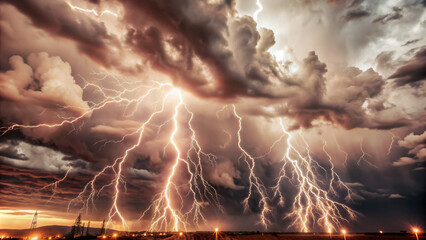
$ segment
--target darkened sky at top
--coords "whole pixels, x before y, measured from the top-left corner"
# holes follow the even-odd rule
[[[425,225],[426,95],[426,14],[424,1],[365,1],[361,0],[295,1],[257,0],[245,1],[206,1],[118,0],[110,1],[58,0],[54,1],[36,0],[0,1],[0,218],[9,220],[0,223],[0,228],[28,228],[34,210],[39,210],[41,225],[70,224],[80,211],[84,219],[98,224],[105,218],[117,229],[210,229],[288,231],[324,231],[346,227],[352,231],[397,231]]]

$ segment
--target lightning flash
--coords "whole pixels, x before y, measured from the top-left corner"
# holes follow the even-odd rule
[[[262,225],[266,228],[270,222],[268,219],[268,215],[271,211],[270,206],[269,208],[268,203],[269,199],[267,194],[266,189],[261,180],[256,176],[255,171],[255,161],[254,157],[249,154],[242,146],[241,132],[242,130],[242,118],[238,114],[235,105],[233,105],[233,112],[235,116],[238,120],[238,129],[237,133],[238,139],[238,147],[242,153],[239,159],[243,159],[247,165],[249,170],[249,186],[248,193],[247,197],[243,201],[245,209],[247,210],[249,206],[248,202],[252,196],[254,188],[260,197],[259,206],[261,210],[260,217],[260,221]]]
[[[298,191],[292,205],[292,212],[285,218],[291,218],[293,221],[290,227],[295,226],[301,231],[305,232],[309,232],[314,224],[317,223],[327,231],[337,231],[342,221],[348,221],[346,215],[351,218],[355,218],[357,213],[346,205],[333,200],[329,195],[337,194],[336,188],[343,188],[347,194],[347,199],[350,199],[351,190],[342,182],[334,170],[334,166],[331,161],[331,157],[326,150],[326,145],[324,141],[323,149],[328,157],[331,164],[330,174],[331,178],[328,185],[328,190],[324,190],[324,182],[317,177],[319,170],[326,170],[310,156],[308,144],[306,148],[307,155],[303,155],[292,143],[293,136],[285,129],[282,119],[280,119],[280,124],[282,132],[287,136],[287,147],[284,155],[282,158],[283,165],[274,188],[274,196],[279,198],[279,204],[284,204],[284,196],[281,190],[281,185],[286,179],[296,187]]]
[[[261,0],[256,0],[256,5],[258,8],[255,12],[253,16],[253,18],[256,22],[258,18],[258,16],[263,10],[263,6],[260,1]]]
[[[150,231],[176,231],[187,230],[189,226],[199,226],[200,222],[208,223],[202,211],[204,207],[210,205],[222,210],[217,191],[204,177],[204,166],[208,164],[215,166],[217,157],[212,153],[205,152],[197,139],[197,134],[192,123],[194,114],[185,103],[181,91],[168,83],[161,83],[154,81],[149,85],[141,85],[128,87],[118,80],[118,85],[122,90],[116,90],[104,88],[99,84],[85,81],[84,89],[93,88],[105,98],[98,103],[92,102],[92,106],[81,114],[73,118],[66,117],[58,123],[30,125],[14,124],[3,130],[2,134],[15,129],[36,128],[52,128],[84,123],[85,118],[111,104],[125,104],[124,116],[133,116],[139,106],[145,99],[154,94],[159,94],[161,101],[155,102],[152,106],[153,110],[146,119],[142,121],[137,129],[125,135],[119,140],[103,140],[104,146],[111,144],[118,144],[132,136],[137,136],[136,142],[126,149],[121,157],[116,158],[111,164],[107,165],[90,180],[76,197],[69,202],[68,209],[73,205],[80,204],[82,209],[88,211],[90,207],[96,208],[95,203],[101,192],[108,188],[113,189],[112,200],[112,205],[108,213],[108,224],[116,218],[121,221],[123,229],[129,230],[128,222],[120,209],[120,194],[127,189],[124,177],[126,163],[132,152],[142,144],[148,124],[153,126],[157,116],[166,112],[166,105],[174,105],[172,116],[159,125],[157,133],[167,124],[173,124],[173,130],[170,134],[168,142],[164,147],[166,156],[170,154],[167,148],[172,150],[173,161],[161,192],[155,195],[151,205],[144,211],[139,219],[145,218],[149,213],[151,217],[150,224],[146,228]],[[324,141],[323,150],[326,154],[331,167],[328,172],[331,178],[328,184],[324,184],[318,177],[318,171],[328,171],[312,158],[307,141],[302,137],[306,154],[305,155],[294,146],[292,142],[293,137],[285,128],[281,119],[279,123],[283,133],[281,137],[273,143],[268,152],[261,156],[255,157],[244,148],[241,132],[243,131],[243,119],[239,114],[235,105],[232,105],[232,112],[238,123],[236,134],[237,146],[241,154],[238,160],[243,160],[248,170],[248,193],[242,202],[246,211],[249,209],[249,199],[258,199],[259,223],[266,228],[271,222],[273,206],[271,196],[279,199],[279,205],[284,205],[284,196],[281,187],[286,179],[297,188],[298,192],[292,204],[293,210],[287,217],[293,219],[292,226],[296,226],[302,231],[308,232],[316,221],[327,230],[337,230],[342,221],[347,221],[346,216],[354,218],[357,213],[345,205],[332,200],[331,196],[338,196],[338,188],[346,191],[347,199],[350,199],[351,191],[340,179],[334,169],[331,157],[326,150],[326,142]],[[287,138],[287,147],[282,160],[283,165],[271,194],[256,173],[256,161],[271,153],[283,138]],[[51,200],[57,192],[58,184],[66,179],[71,169],[69,168],[63,178],[41,189],[52,189]],[[185,151],[177,137],[181,132],[189,132],[188,144]],[[182,180],[175,175],[181,175],[181,171],[186,171],[189,177],[182,187],[177,180]],[[101,178],[108,177],[112,172],[114,177],[107,183],[98,187]],[[134,99],[127,95],[136,91],[145,92]],[[186,117],[185,125],[180,121]],[[178,101],[171,101],[177,97]],[[73,127],[76,132],[78,128]],[[231,139],[232,134],[228,133]]]
[[[116,17],[120,16],[116,13],[112,11],[108,10],[104,10],[100,12],[99,12],[94,9],[87,9],[83,8],[73,5],[70,1],[66,0],[67,5],[73,10],[82,11],[80,12],[90,13],[96,16],[97,17],[101,17],[106,14],[109,14],[115,17]]]
[[[96,209],[96,199],[107,189],[112,189],[112,203],[107,217],[109,225],[116,219],[120,221],[124,230],[129,230],[129,224],[124,213],[121,211],[120,198],[127,188],[125,177],[127,167],[133,151],[141,147],[148,127],[157,127],[157,136],[164,127],[172,124],[173,129],[168,136],[168,140],[164,147],[163,159],[172,159],[166,176],[162,189],[154,197],[150,206],[143,210],[139,220],[149,217],[149,225],[145,226],[149,231],[181,231],[193,226],[198,227],[200,223],[208,224],[202,208],[213,206],[223,212],[219,195],[214,186],[205,179],[205,167],[209,165],[214,167],[218,158],[214,153],[205,152],[197,137],[197,132],[193,125],[194,114],[185,103],[182,91],[171,84],[152,81],[148,85],[140,82],[126,82],[109,74],[95,73],[96,81],[84,81],[83,90],[92,90],[102,95],[102,100],[97,102],[88,101],[90,107],[81,110],[79,115],[72,117],[59,115],[54,123],[42,123],[31,125],[16,123],[1,129],[0,136],[17,129],[58,128],[66,126],[72,126],[71,133],[80,131],[86,120],[96,111],[101,111],[111,105],[116,104],[122,106],[123,118],[135,117],[141,105],[151,106],[151,110],[144,119],[138,119],[138,127],[117,140],[101,139],[94,144],[102,148],[110,145],[121,144],[130,138],[136,138],[136,141],[123,151],[121,156],[113,160],[94,175],[77,196],[69,202],[68,207],[79,206],[87,212],[92,208]],[[232,108],[233,119],[237,119],[238,127],[234,133],[222,130],[229,138],[220,148],[228,147],[236,138],[236,146],[241,154],[238,159],[244,162],[248,170],[248,179],[247,194],[242,203],[246,211],[250,208],[250,202],[256,201],[259,214],[259,223],[266,229],[270,224],[273,216],[274,200],[278,199],[278,205],[282,206],[285,202],[282,186],[285,181],[292,183],[297,189],[297,193],[292,204],[292,211],[286,218],[292,219],[292,226],[306,232],[310,231],[316,222],[327,231],[334,231],[338,229],[342,221],[348,221],[346,217],[355,218],[356,212],[346,205],[333,200],[333,196],[338,197],[339,191],[345,191],[347,201],[351,199],[351,191],[341,180],[335,171],[332,158],[327,151],[327,143],[323,141],[323,151],[327,155],[330,168],[327,170],[311,157],[308,142],[302,137],[304,151],[299,151],[292,141],[293,137],[285,128],[281,118],[279,122],[282,132],[282,136],[270,146],[269,151],[262,155],[256,157],[246,149],[242,136],[244,120],[233,103]],[[270,154],[286,138],[285,153],[281,160],[282,166],[274,186],[266,186],[256,173],[257,167],[256,162]],[[99,11],[79,7],[66,0],[65,2],[72,10],[92,14],[97,17],[108,14],[118,17],[118,13],[108,10]],[[58,192],[58,185],[68,177],[72,169],[70,166],[62,178],[40,189],[42,190],[51,189],[50,202]],[[106,88],[99,83],[111,76],[116,82],[116,88]],[[252,17],[257,20],[258,15],[263,9],[261,2],[256,0],[258,8]],[[328,184],[319,178],[319,171],[331,176]],[[173,107],[172,115],[159,123],[159,116],[170,115],[168,108]],[[361,141],[361,149],[363,153],[358,162],[363,160],[371,165],[365,158],[365,154]],[[189,137],[183,140],[177,136],[189,133]],[[338,144],[339,150],[344,153],[346,162],[348,155]],[[146,100],[157,96],[158,101]],[[63,110],[74,107],[64,105]],[[105,179],[109,179],[104,185],[100,184]],[[219,112],[224,110],[229,106],[225,105]],[[188,177],[182,180],[182,175]],[[393,135],[391,145],[394,139]]]

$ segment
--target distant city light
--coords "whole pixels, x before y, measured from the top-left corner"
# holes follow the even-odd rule
[[[418,233],[421,231],[417,228],[413,228],[413,232],[414,232],[417,240],[419,240],[418,235]]]
[[[383,234],[383,231],[381,230],[378,232],[381,234]]]
[[[347,231],[344,229],[342,229],[341,232],[342,232],[344,236],[344,240],[346,240],[346,235]]]

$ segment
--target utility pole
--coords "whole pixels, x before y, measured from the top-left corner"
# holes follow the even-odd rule
[[[104,218],[101,229],[100,234],[101,235],[105,234],[105,220]]]
[[[80,231],[80,234],[78,235],[83,236],[84,232],[85,224],[84,222]]]
[[[90,222],[89,220],[86,228],[86,236],[89,236]]]

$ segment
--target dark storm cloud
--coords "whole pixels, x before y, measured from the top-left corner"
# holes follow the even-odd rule
[[[419,42],[421,39],[412,39],[414,40],[410,40],[403,44],[402,46],[405,46]]]
[[[40,28],[61,36],[75,40],[83,44],[89,45],[93,47],[105,47],[105,42],[109,37],[104,26],[86,17],[81,16],[77,18],[75,13],[70,8],[65,1],[56,1],[50,2],[35,0],[12,1],[2,0],[1,3],[8,3],[14,5],[19,10],[29,17],[34,25]]]
[[[31,208],[56,210],[61,209],[67,209],[69,203],[81,192],[82,188],[92,179],[92,175],[83,174],[81,171],[70,172],[67,178],[58,184],[56,189],[50,184],[63,178],[64,173],[54,174],[48,171],[14,166],[8,164],[0,163],[0,196],[9,196],[0,198],[0,203],[2,207],[9,207],[21,209],[28,209],[28,196],[31,196]],[[126,182],[128,189],[127,193],[130,198],[123,201],[129,208],[130,212],[125,211],[128,216],[131,215],[133,219],[139,217],[140,210],[140,195],[149,196],[144,200],[148,201],[151,199],[152,191],[149,187],[150,183],[144,180],[147,176],[137,172],[132,172],[128,175],[134,180]],[[102,219],[105,212],[109,210],[108,199],[112,192],[112,187],[106,187],[98,196],[96,200],[96,209],[91,209],[93,215],[91,219]],[[80,198],[76,201],[72,201],[70,207],[70,211],[80,211],[84,203]],[[104,178],[99,179],[97,184],[102,185],[106,185],[110,183],[110,177],[112,177],[112,172],[108,172]],[[131,201],[138,198],[137,202]]]
[[[347,12],[344,16],[342,16],[343,21],[347,22],[355,20],[358,20],[367,17],[371,15],[371,13],[366,10],[360,9],[354,9],[356,10],[351,10]]]
[[[21,56],[12,56],[10,59],[12,69],[5,72],[0,72],[0,92],[2,100],[0,103],[1,109],[9,109],[6,111],[0,111],[0,117],[4,120],[11,121],[22,124],[35,125],[44,122],[50,123],[63,120],[63,117],[78,116],[84,113],[88,108],[88,104],[82,99],[83,91],[81,87],[77,85],[71,73],[71,66],[58,57],[51,57],[45,53],[29,54],[26,63]],[[67,124],[64,128],[58,128],[54,129],[44,128],[24,131],[24,135],[38,140],[44,144],[60,149],[71,154],[78,154],[86,159],[94,159],[83,141],[70,141],[62,137],[75,128]]]
[[[402,13],[401,15],[402,9],[398,7],[394,7],[392,8],[393,12],[388,14],[382,15],[376,18],[372,21],[372,23],[376,23],[380,22],[381,24],[385,24],[389,22],[390,21],[397,20],[403,17]]]
[[[228,27],[227,22],[234,12],[232,5],[228,3],[218,4],[209,4],[197,1],[188,1],[184,4],[180,3],[166,4],[161,1],[122,1],[127,10],[126,15],[127,22],[133,26],[127,34],[127,42],[138,52],[150,60],[154,68],[167,74],[171,75],[176,84],[191,89],[198,95],[209,97],[232,98],[236,96],[268,97],[275,98],[283,94],[269,92],[267,88],[271,81],[271,77],[279,74],[271,55],[265,51],[269,48],[265,45],[260,49],[256,49],[261,38],[256,29],[256,23],[250,17],[235,18]],[[243,63],[239,62],[243,57],[248,57]],[[266,38],[274,38],[269,33]],[[208,78],[213,78],[213,82],[209,81]]]
[[[2,164],[0,166],[0,179],[3,179],[0,183],[0,195],[9,197],[5,198],[1,198],[0,202],[3,207],[9,207],[28,208],[28,196],[31,196],[32,206],[30,207],[43,208],[53,193],[51,188],[42,189],[47,185],[62,178],[62,176],[48,173],[49,172],[35,170],[33,169],[19,168]],[[87,177],[79,175],[79,179],[72,177],[61,183],[61,189],[53,199],[48,208],[54,209],[57,208],[66,208],[68,201],[75,197],[79,193],[81,185],[87,181]]]
[[[25,154],[21,153],[19,153],[16,147],[18,144],[19,143],[15,140],[9,140],[4,143],[0,142],[0,157],[4,157],[16,159],[21,160],[28,160],[28,158]]]
[[[408,84],[414,86],[419,86],[426,78],[426,47],[422,47],[421,49],[417,51],[414,57],[408,61],[402,66],[397,69],[389,78],[390,79],[394,80],[394,84],[398,86],[402,86]]]
[[[22,0],[24,1],[1,0],[0,4],[9,4],[14,6],[22,13],[30,19],[33,25],[55,36],[63,37],[72,40],[80,51],[90,57],[97,62],[105,65],[103,66],[120,68],[124,71],[128,70],[110,53],[109,48],[118,44],[116,37],[108,33],[104,23],[96,21],[88,16],[72,10],[65,1]]]
[[[76,156],[64,156],[63,158],[62,156],[62,160],[68,161],[72,161],[80,159]]]
[[[212,4],[189,1],[182,3],[165,4],[160,1],[123,1],[126,11],[125,19],[129,25],[126,40],[127,44],[147,60],[154,69],[170,75],[177,86],[183,86],[199,96],[223,99],[241,97],[257,97],[275,99],[296,103],[290,109],[297,109],[298,105],[302,107],[298,112],[307,117],[297,118],[303,122],[299,126],[309,127],[312,121],[319,118],[343,125],[347,128],[359,127],[385,128],[393,126],[387,122],[383,127],[378,121],[370,126],[367,120],[348,121],[353,115],[362,116],[362,112],[351,107],[326,103],[318,103],[317,100],[321,100],[321,90],[303,83],[304,79],[295,79],[284,73],[268,50],[275,42],[274,33],[266,29],[259,32],[256,24],[251,17],[235,17],[234,4],[228,2]],[[111,37],[107,34],[104,26],[79,14],[84,20],[77,21],[66,3],[58,3],[58,11],[47,11],[42,2],[24,2],[15,3],[17,8],[33,19],[35,25],[60,36],[68,37],[93,49],[104,48]],[[346,16],[348,20],[368,15],[358,9],[349,11]],[[300,95],[296,92],[305,92],[313,102],[303,99],[304,104],[300,105]],[[90,52],[84,52],[90,56],[98,58]],[[45,16],[38,18],[46,10]],[[401,126],[400,121],[394,126]],[[101,57],[105,61],[109,58]]]
[[[311,52],[309,57],[303,60],[300,73],[295,77],[294,85],[298,87],[299,91],[286,100],[286,105],[277,107],[275,114],[279,116],[288,116],[296,120],[295,128],[310,128],[315,120],[322,120],[334,123],[348,129],[359,127],[383,129],[390,129],[399,127],[409,125],[410,121],[402,117],[390,119],[383,119],[367,116],[362,106],[366,99],[373,99],[381,93],[386,81],[379,74],[372,69],[365,71],[353,67],[349,67],[332,74],[327,80],[324,75],[327,71],[325,64],[320,61],[314,52]],[[265,115],[269,114],[261,111],[256,114]]]
[[[370,89],[375,88],[377,93],[363,94],[359,100],[344,99],[337,98],[327,101],[324,91],[328,83],[325,74],[327,72],[325,64],[320,62],[316,53],[310,53],[301,66],[301,73],[296,76],[290,76],[282,70],[276,60],[267,50],[275,44],[275,38],[273,32],[269,30],[258,31],[256,24],[251,17],[235,17],[233,6],[224,3],[214,5],[198,2],[188,1],[184,4],[165,4],[160,1],[146,1],[142,3],[135,1],[123,1],[126,10],[126,21],[132,26],[127,33],[127,43],[150,62],[155,69],[170,75],[176,85],[183,86],[199,96],[223,99],[241,97],[272,99],[273,103],[277,99],[287,103],[288,107],[275,111],[281,115],[295,117],[299,127],[311,127],[312,121],[320,119],[341,125],[346,128],[365,127],[385,129],[407,125],[406,121],[399,119],[394,122],[375,119],[367,119],[361,107],[363,101],[376,96],[381,92],[384,81],[380,76],[372,74],[373,69],[361,75],[364,78],[373,78],[364,82],[374,84],[370,86],[362,85]],[[351,10],[347,16],[347,20],[369,16],[367,11]],[[327,93],[340,92],[340,86],[336,86]]]

